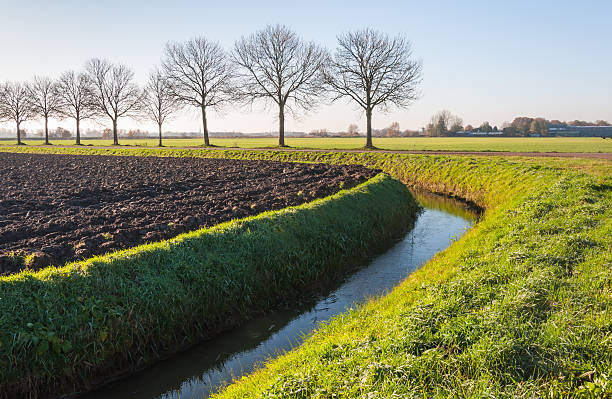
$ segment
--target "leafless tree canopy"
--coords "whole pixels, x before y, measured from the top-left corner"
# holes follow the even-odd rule
[[[4,98],[5,94],[4,95],[5,88],[5,84],[1,83],[0,84],[0,122],[4,122],[9,119],[7,118],[5,107],[3,105]]]
[[[96,107],[93,83],[88,75],[84,73],[77,73],[73,71],[67,71],[60,76],[57,83],[56,89],[61,102],[60,111],[63,116],[74,119],[76,123],[76,128],[77,144],[80,144],[80,122],[85,119],[91,118],[96,116]]]
[[[432,116],[430,120],[430,124],[436,125],[437,124],[443,125],[445,127],[449,127],[455,117],[450,111],[446,110],[441,110]]]
[[[162,146],[162,125],[171,115],[179,109],[179,103],[173,93],[169,81],[157,68],[150,74],[145,88],[144,107],[144,111],[147,117],[157,123],[159,128],[159,146]]]
[[[203,37],[197,37],[183,43],[168,43],[165,50],[165,54],[162,63],[163,71],[173,95],[178,101],[200,108],[202,115],[203,131],[205,145],[210,145],[209,141],[206,114],[207,108],[217,109],[228,102],[231,98],[234,69],[225,52],[218,43],[210,41]]]
[[[233,60],[239,67],[239,82],[237,90],[238,97],[250,101],[261,99],[271,101],[279,106],[279,145],[284,145],[284,115],[285,109],[296,114],[298,110],[309,110],[315,105],[323,89],[322,82],[319,71],[326,57],[325,51],[313,43],[306,43],[287,27],[281,25],[269,26],[248,37],[244,37],[235,43],[233,55]]]
[[[351,123],[353,124],[350,124],[347,130],[347,133],[352,136],[357,136],[359,132],[359,127],[357,124]]]
[[[139,118],[144,115],[158,124],[161,144],[163,124],[171,114],[185,105],[195,106],[201,110],[204,144],[210,145],[207,118],[207,109],[217,109],[230,102],[252,103],[260,101],[278,108],[279,132],[279,145],[284,147],[285,119],[286,111],[295,115],[312,109],[328,90],[333,93],[332,99],[349,98],[365,110],[367,120],[366,147],[372,147],[372,113],[374,109],[388,110],[392,107],[406,107],[419,97],[418,88],[421,78],[421,63],[413,59],[411,45],[403,36],[392,37],[371,29],[349,32],[338,37],[338,47],[333,55],[314,43],[305,41],[286,25],[267,25],[264,29],[236,41],[230,57],[217,42],[198,37],[182,42],[171,42],[166,45],[160,70],[156,69],[151,75],[145,89],[139,88],[134,79],[134,73],[129,67],[93,57],[86,64],[84,73],[66,72],[57,83],[47,78],[35,77],[31,87],[24,83],[6,83],[0,87],[0,121],[14,120],[17,125],[17,139],[20,144],[20,124],[24,121],[40,115],[45,121],[46,142],[48,143],[48,119],[55,116],[72,118],[76,120],[77,143],[80,143],[80,121],[93,117],[107,117],[111,118],[114,144],[118,144],[118,120],[123,117]],[[349,134],[357,135],[359,130],[352,125]],[[460,128],[461,122],[456,120],[451,129]]]
[[[135,116],[140,112],[142,104],[142,91],[134,81],[134,72],[129,68],[121,64],[112,64],[105,60],[95,58],[88,61],[86,68],[94,88],[94,104],[100,113],[104,114],[111,118],[113,125],[113,129],[114,145],[118,144],[117,133],[117,121],[120,117],[131,116]]]
[[[22,123],[35,117],[36,111],[31,100],[31,89],[26,83],[18,82],[6,82],[0,89],[0,118],[15,122],[17,130],[17,140],[18,144],[22,144],[21,139],[21,129],[20,127]]]
[[[371,114],[373,109],[377,107],[387,110],[391,106],[403,108],[408,106],[419,96],[418,86],[422,78],[420,62],[413,59],[411,45],[402,35],[393,38],[372,29],[365,29],[360,31],[350,32],[338,37],[338,46],[334,55],[328,61],[323,69],[325,82],[335,94],[334,99],[345,98],[351,99],[366,111],[367,125],[367,147],[372,147],[371,136]]]
[[[463,130],[463,122],[462,118],[453,114],[447,110],[441,110],[432,116],[430,122],[427,126],[426,130],[428,135],[436,137],[437,136],[445,136],[451,133],[456,133]]]
[[[47,77],[41,77],[35,76],[30,87],[30,98],[36,115],[42,117],[45,122],[45,144],[49,144],[48,125],[49,118],[60,115],[59,111],[61,104],[61,102],[56,89],[56,83],[51,79]]]

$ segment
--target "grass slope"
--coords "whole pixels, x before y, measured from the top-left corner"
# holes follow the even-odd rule
[[[379,154],[323,154],[319,153],[170,151],[139,150],[140,155],[227,157],[339,163],[357,163],[380,168],[411,185],[468,199],[486,209],[483,219],[460,240],[438,255],[387,296],[374,300],[350,313],[336,318],[313,334],[299,348],[269,362],[258,371],[228,387],[218,398],[266,397],[275,398],[359,397],[363,398],[424,397],[601,397],[612,395],[612,179],[609,162],[587,163],[570,160],[522,161],[509,159]],[[115,155],[129,155],[135,152],[113,149]],[[108,153],[100,149],[88,153]]]
[[[146,245],[58,268],[48,268],[38,272],[25,271],[15,275],[0,278],[0,397],[72,390],[92,385],[102,377],[124,370],[136,369],[179,348],[241,322],[286,300],[295,299],[312,290],[315,283],[336,279],[349,267],[388,247],[414,220],[417,206],[404,185],[384,174],[380,174],[362,185],[307,204],[229,222],[183,235],[171,240]]]
[[[421,137],[417,138],[373,138],[373,144],[378,148],[388,150],[462,151],[495,151],[530,152],[612,152],[612,140],[604,140],[598,137],[571,138],[563,137],[540,138],[472,137],[465,138],[447,137]],[[289,138],[285,139],[288,146],[300,149],[361,149],[365,144],[365,138]],[[215,146],[224,147],[255,148],[264,148],[277,147],[278,138],[214,138],[210,140]],[[170,147],[197,147],[202,145],[202,139],[166,139],[164,145]],[[120,144],[130,146],[155,147],[158,143],[156,139],[121,139]],[[104,146],[112,146],[112,140],[85,140],[81,141],[85,145]],[[50,140],[54,145],[72,145],[75,140]],[[42,140],[24,140],[30,146],[41,146]],[[15,141],[0,141],[0,146],[7,145],[13,146]]]
[[[568,176],[531,186],[533,191],[508,200],[488,211],[485,219],[462,239],[410,277],[389,295],[335,320],[311,336],[300,348],[267,364],[265,368],[231,386],[216,398],[264,397],[269,398],[313,398],[338,396],[359,398],[454,397],[600,397],[612,394],[612,283],[610,241],[612,234],[612,185],[588,177]]]

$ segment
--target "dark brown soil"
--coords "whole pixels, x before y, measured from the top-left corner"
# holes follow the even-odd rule
[[[230,220],[299,204],[337,192],[341,188],[350,188],[374,176],[378,172],[359,166],[339,166],[258,161],[219,160],[215,159],[54,155],[0,153],[0,273],[7,274],[25,267],[32,269],[55,265],[149,242],[170,238],[184,232]]]

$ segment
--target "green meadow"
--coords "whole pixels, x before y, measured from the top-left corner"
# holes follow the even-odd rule
[[[475,137],[467,138],[443,137],[427,137],[407,138],[373,138],[374,147],[385,150],[440,151],[541,152],[612,152],[612,140],[595,137],[574,138],[552,137],[548,138],[524,137],[510,138],[506,137],[486,138]],[[366,138],[294,138],[288,137],[285,142],[289,147],[297,149],[335,149],[342,150],[363,148]],[[277,146],[277,138],[214,138],[210,139],[212,145],[220,147],[237,148],[273,148]],[[202,145],[202,139],[193,139],[170,139],[164,140],[164,146],[171,147],[198,147]],[[119,143],[123,146],[156,147],[158,143],[157,139],[120,139]],[[100,146],[112,146],[112,140],[96,140],[86,139],[81,141],[85,145]],[[72,145],[74,140],[50,140],[53,145]],[[39,140],[24,140],[28,146],[40,146],[43,142]],[[0,146],[14,146],[14,141],[2,140]]]
[[[261,365],[253,374],[243,377],[217,394],[216,398],[319,398],[504,397],[595,398],[612,396],[612,163],[602,160],[549,159],[367,153],[212,150],[47,148],[27,148],[1,150],[41,153],[60,152],[95,155],[190,156],[359,164],[380,169],[408,186],[457,197],[472,202],[485,210],[480,221],[465,235],[418,270],[386,296],[375,298],[337,317],[310,334],[302,345]]]

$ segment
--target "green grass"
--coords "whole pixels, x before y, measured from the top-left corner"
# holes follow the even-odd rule
[[[612,139],[604,140],[600,138],[564,138],[560,137],[546,138],[449,138],[373,138],[373,144],[378,148],[388,150],[463,151],[500,151],[523,152],[612,152]],[[286,138],[286,144],[292,148],[305,149],[359,149],[365,145],[365,138]],[[216,146],[223,147],[256,148],[268,148],[277,146],[278,139],[274,138],[212,138],[211,143]],[[170,147],[196,147],[202,144],[202,139],[169,139],[164,141],[164,145]],[[157,139],[121,139],[120,144],[127,146],[136,146],[153,147],[157,146]],[[112,146],[112,140],[83,140],[83,145],[106,146]],[[51,140],[54,145],[72,145],[74,140]],[[41,140],[24,140],[27,145],[41,145]],[[0,141],[0,146],[14,145],[13,141]]]
[[[360,164],[380,168],[409,185],[467,199],[486,209],[481,221],[464,236],[417,271],[391,293],[336,318],[313,333],[300,347],[266,363],[259,370],[228,387],[218,398],[318,398],[469,397],[601,397],[612,395],[612,186],[611,162],[564,159],[551,160],[352,153],[290,153],[277,151],[113,150],[54,150],[76,153],[125,155],[196,156]]]
[[[328,398],[334,393],[346,398],[465,397],[601,397],[612,394],[612,247],[612,180],[609,175],[603,178],[509,163],[496,165],[489,161],[473,161],[473,168],[466,168],[465,162],[439,161],[428,163],[432,169],[424,179],[433,187],[459,193],[470,187],[476,194],[472,198],[487,206],[485,218],[461,240],[439,255],[388,295],[335,319],[315,333],[299,348],[266,364],[264,368],[234,384],[215,398]],[[421,167],[421,162],[405,159],[404,168]],[[406,177],[394,164],[387,171],[398,171],[397,177]],[[505,183],[507,173],[522,178]]]
[[[0,278],[0,397],[66,392],[73,387],[87,386],[100,378],[120,371],[137,369],[170,353],[242,322],[256,314],[304,296],[320,283],[337,279],[352,267],[389,246],[414,220],[417,206],[404,185],[383,173],[361,185],[307,204],[237,220],[183,235],[171,240],[149,244],[57,268],[48,268],[38,272],[25,271],[15,275]]]

